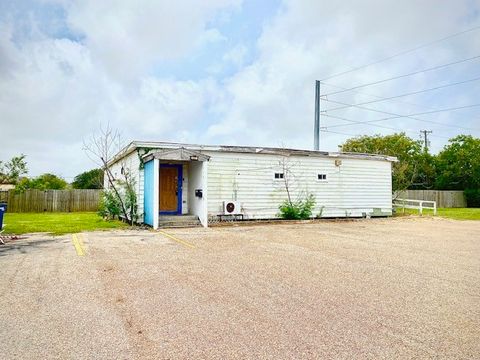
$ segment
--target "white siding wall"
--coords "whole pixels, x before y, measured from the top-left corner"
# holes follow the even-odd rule
[[[342,166],[335,166],[335,158],[292,156],[285,159],[285,166],[290,169],[291,194],[293,200],[311,193],[315,196],[317,205],[313,215],[317,215],[322,211],[322,217],[360,216],[364,213],[382,212],[391,215],[392,200],[391,191],[391,163],[387,161],[360,159],[351,159],[341,158]],[[277,216],[279,204],[287,198],[284,181],[274,179],[274,172],[283,172],[283,157],[274,155],[212,152],[204,152],[211,156],[208,166],[208,212],[210,217],[223,213],[223,200],[236,200],[240,202],[245,217],[249,219],[262,218],[272,218]],[[327,181],[319,181],[316,176],[320,173],[327,174]]]
[[[189,198],[190,214],[198,216],[203,226],[207,226],[208,221],[207,206],[206,202],[208,197],[206,188],[207,178],[206,170],[207,164],[202,162],[192,162],[189,164],[190,172],[190,179],[188,191]],[[203,193],[203,197],[201,198],[195,196],[195,189],[202,189]]]
[[[143,173],[144,175],[143,168],[139,169],[140,165],[140,161],[136,151],[134,151],[126,157],[121,161],[114,164],[110,167],[110,169],[115,179],[122,179],[123,175],[121,174],[121,170],[122,166],[130,170],[136,182],[137,196],[138,206],[139,222],[143,222],[143,210],[144,194],[143,189],[144,185],[143,180],[144,182]],[[105,188],[108,188],[108,181],[105,176]]]

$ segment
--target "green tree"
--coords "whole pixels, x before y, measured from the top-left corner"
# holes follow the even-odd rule
[[[87,171],[75,176],[74,180],[72,183],[72,187],[75,189],[102,189],[104,180],[104,174],[103,170],[99,169],[94,169]]]
[[[68,184],[64,179],[53,174],[47,173],[34,178],[23,178],[18,184],[16,188],[17,192],[21,192],[27,189],[37,189],[42,190],[57,189],[61,190],[66,188]]]
[[[418,140],[414,140],[402,133],[395,133],[395,134],[383,136],[379,135],[368,136],[366,135],[348,139],[341,147],[343,152],[353,152],[384,155],[397,157],[399,161],[393,164],[393,171],[392,182],[393,191],[404,190],[411,186],[415,183],[416,179],[421,179],[420,168],[420,161],[424,153],[422,151],[422,142]]]
[[[437,189],[455,189],[459,190],[470,189],[480,189],[480,138],[476,138],[470,135],[459,135],[449,140],[449,142],[437,156],[437,162],[438,176],[435,185]]]
[[[435,185],[437,174],[437,165],[436,156],[423,152],[416,158],[416,171],[414,175],[412,183],[409,187],[411,189],[432,189]]]
[[[24,175],[28,172],[27,168],[27,164],[25,160],[26,155],[22,154],[21,155],[12,157],[11,160],[5,163],[0,160],[0,183],[8,183],[17,184],[19,180],[20,176]]]

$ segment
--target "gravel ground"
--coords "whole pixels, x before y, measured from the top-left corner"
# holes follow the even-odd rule
[[[480,222],[439,219],[402,218],[354,221],[326,221],[300,224],[260,225],[167,230],[178,242],[162,233],[147,231],[118,231],[83,233],[86,256],[77,256],[70,236],[53,237],[39,234],[0,247],[0,339],[0,359],[175,359],[198,358],[208,359],[249,358],[261,359],[320,358],[356,359],[429,358],[480,359]]]

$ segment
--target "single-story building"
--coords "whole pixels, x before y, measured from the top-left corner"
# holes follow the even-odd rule
[[[15,189],[16,185],[15,184],[7,183],[0,183],[0,191],[7,191]]]
[[[313,193],[316,203],[313,215],[319,217],[345,217],[388,216],[392,214],[392,162],[398,161],[394,157],[367,154],[331,152],[267,147],[198,145],[177,143],[134,141],[119,152],[109,163],[110,170],[115,178],[120,178],[125,169],[129,170],[136,182],[139,218],[141,222],[158,229],[162,215],[194,215],[205,228],[211,222],[224,218],[249,219],[277,219],[280,204],[287,199],[288,193],[293,201]]]

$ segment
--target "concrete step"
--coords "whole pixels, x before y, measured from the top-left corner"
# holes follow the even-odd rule
[[[159,221],[162,222],[162,221],[171,222],[193,221],[197,221],[199,216],[187,214],[185,215],[160,215],[159,217]]]
[[[159,218],[159,228],[169,228],[190,227],[197,227],[201,226],[198,216],[192,215],[160,215]]]
[[[167,222],[163,223],[159,223],[159,228],[178,228],[197,227],[201,227],[201,223],[199,222]]]

